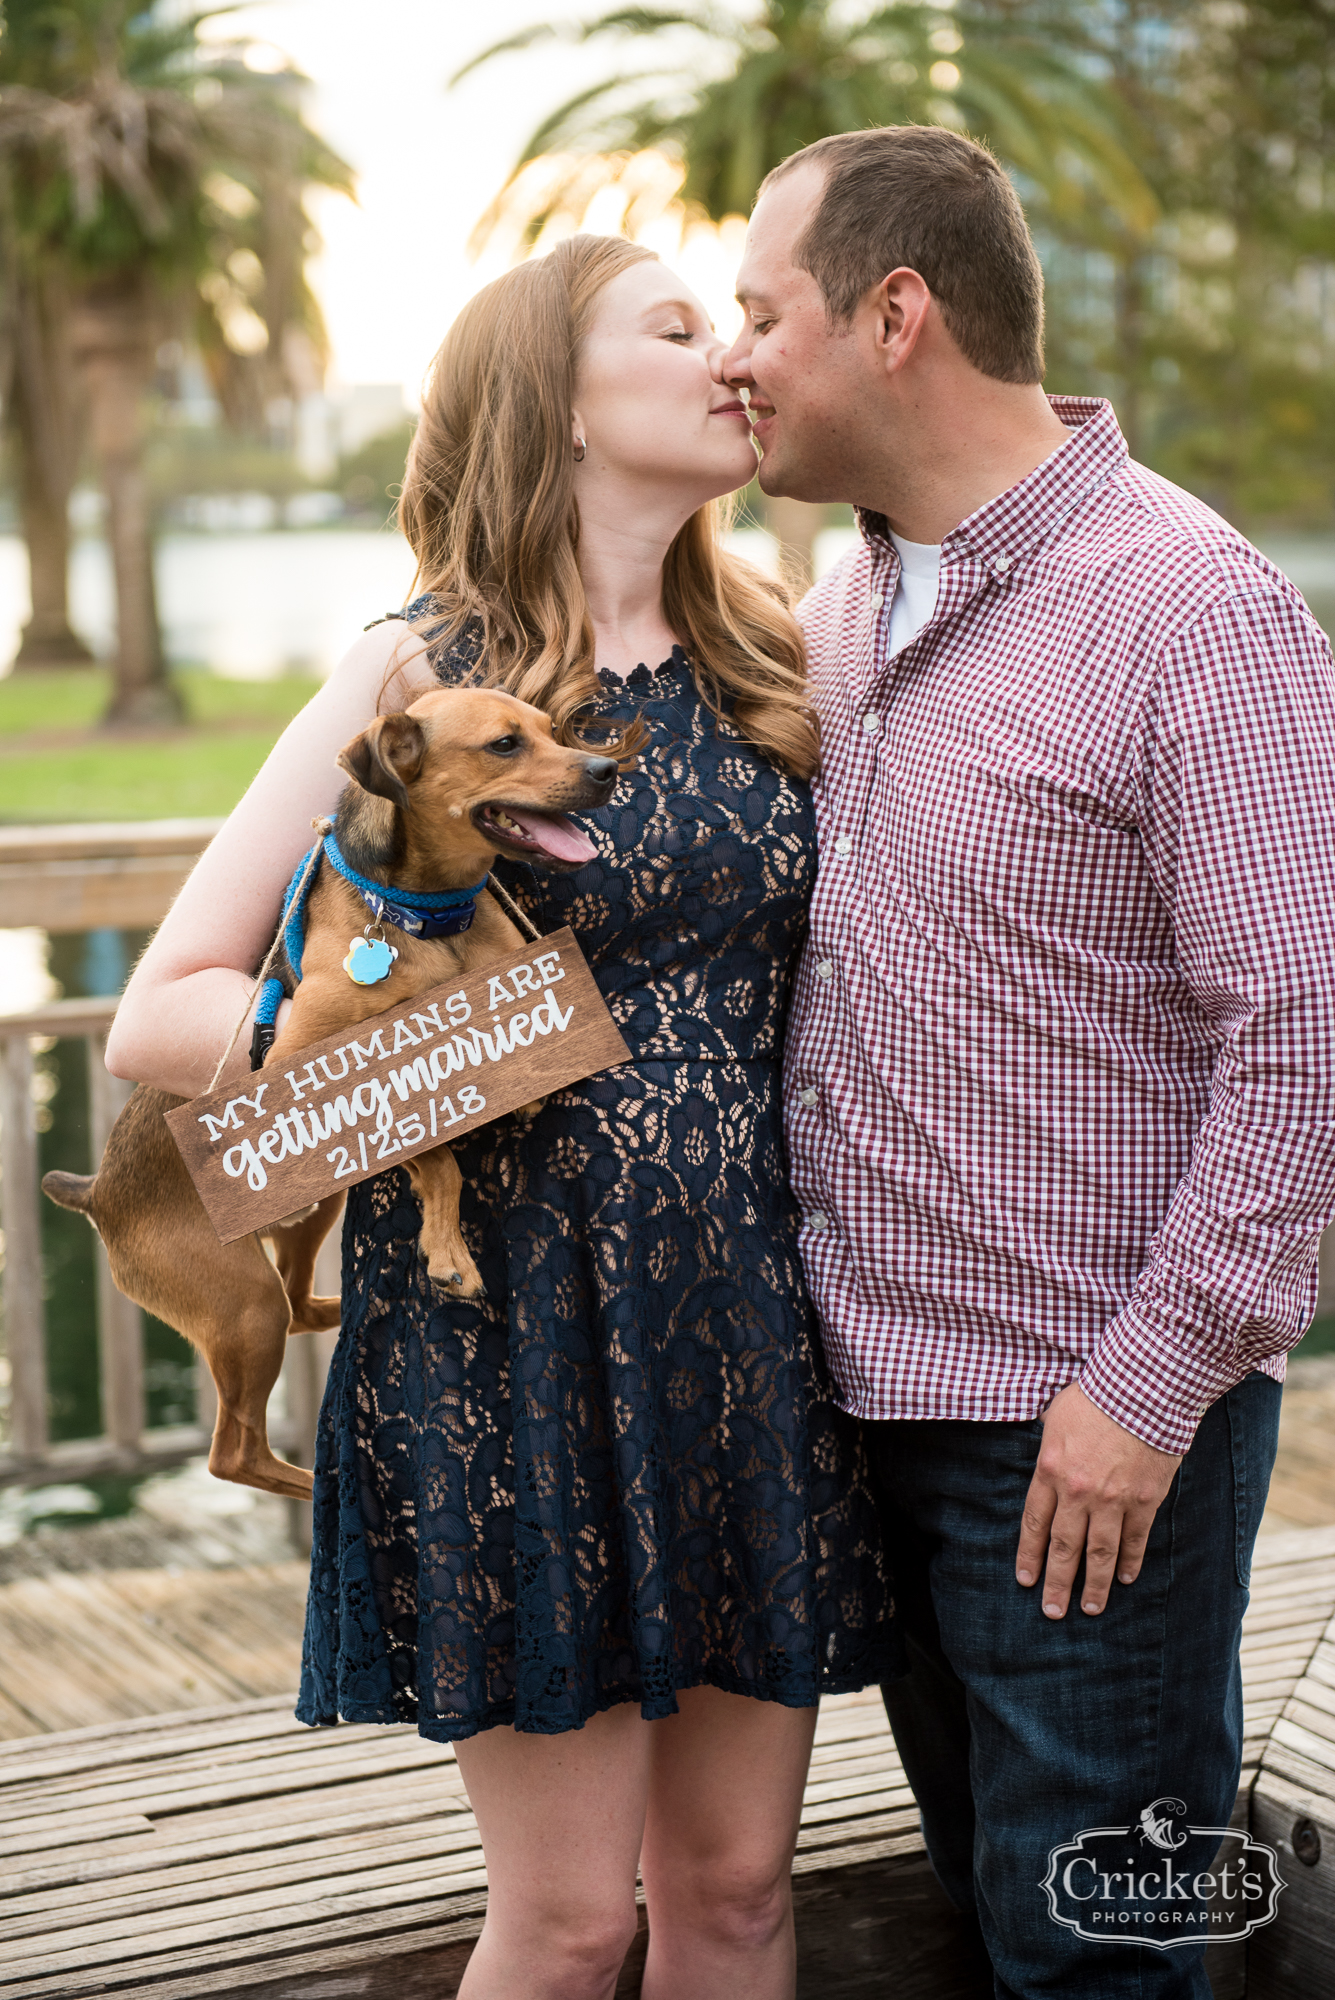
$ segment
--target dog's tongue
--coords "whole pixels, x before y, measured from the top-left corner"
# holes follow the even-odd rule
[[[522,811],[509,806],[508,815],[538,847],[551,858],[570,863],[583,863],[594,858],[597,851],[589,837],[566,815],[548,815]]]

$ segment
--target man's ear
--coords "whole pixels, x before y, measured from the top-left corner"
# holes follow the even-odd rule
[[[409,809],[408,787],[419,775],[426,749],[426,739],[419,722],[404,712],[378,718],[340,752],[336,761],[365,791],[386,798],[403,812]]]
[[[876,345],[883,363],[892,373],[902,368],[913,353],[924,331],[933,302],[931,292],[919,273],[907,267],[898,267],[885,278],[877,289],[874,300],[877,322]]]

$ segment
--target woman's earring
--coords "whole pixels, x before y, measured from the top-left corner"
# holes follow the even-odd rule
[[[583,436],[577,436],[575,440],[575,447],[573,455],[576,462],[582,462],[586,454],[586,441]]]

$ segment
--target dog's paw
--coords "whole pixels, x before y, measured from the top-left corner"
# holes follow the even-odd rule
[[[446,1260],[438,1266],[428,1262],[428,1273],[434,1285],[444,1291],[452,1298],[472,1303],[479,1302],[487,1297],[480,1276],[470,1262],[464,1270]]]

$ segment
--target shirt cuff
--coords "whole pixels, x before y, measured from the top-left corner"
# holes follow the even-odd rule
[[[1126,1308],[1108,1325],[1078,1378],[1082,1391],[1095,1406],[1138,1439],[1166,1453],[1185,1454],[1208,1407],[1238,1379],[1237,1371],[1220,1367],[1220,1358],[1187,1348],[1163,1329],[1139,1317],[1132,1308]]]

